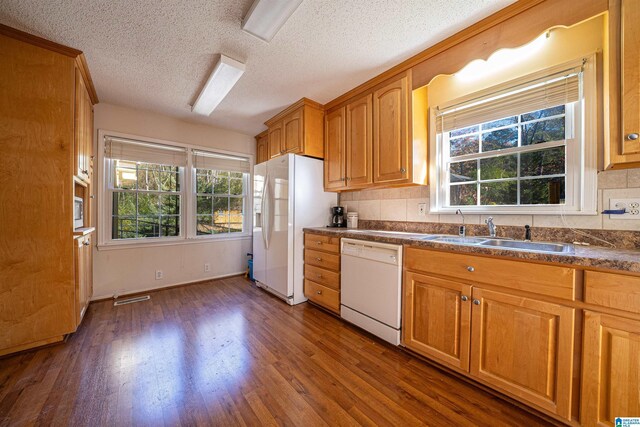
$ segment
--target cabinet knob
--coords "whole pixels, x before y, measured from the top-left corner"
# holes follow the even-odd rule
[[[403,174],[406,173],[406,170],[403,166],[400,170],[402,174],[403,172]]]
[[[317,278],[322,278],[323,277],[322,274],[317,274]]]
[[[95,197],[95,195],[90,195],[90,199],[94,199]]]
[[[319,289],[316,293],[316,294],[321,295],[322,293],[321,289],[320,291]]]
[[[88,246],[90,245],[90,242],[89,241],[85,241],[84,240],[83,245]]]
[[[480,305],[480,300],[476,299],[474,299],[473,302],[474,305]]]
[[[465,302],[468,301],[468,296],[464,295],[462,295],[461,298],[461,300]]]
[[[469,272],[474,272],[475,270],[476,269],[472,266],[468,266],[467,269]]]
[[[316,257],[316,261],[322,261],[322,258],[318,257]]]
[[[82,172],[83,174],[88,175],[88,170],[84,170],[83,168]]]
[[[320,245],[324,242],[320,241],[316,241],[317,246],[318,245]]]
[[[351,181],[353,179],[351,177],[347,177],[347,181]]]
[[[639,134],[637,133],[630,133],[632,134],[628,134],[627,137],[628,140],[637,140],[639,138]]]

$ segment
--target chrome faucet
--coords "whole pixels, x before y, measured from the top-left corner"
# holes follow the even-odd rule
[[[497,230],[496,226],[493,222],[493,217],[488,217],[485,221],[488,227],[490,237],[495,238],[496,236],[496,230]]]
[[[459,228],[459,236],[461,237],[465,237],[466,235],[466,228],[464,224],[465,220],[464,219],[464,215],[460,209],[457,209],[455,213],[457,216],[458,214],[462,216],[462,224]]]

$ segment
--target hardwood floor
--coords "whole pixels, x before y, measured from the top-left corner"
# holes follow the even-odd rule
[[[256,288],[240,277],[236,277],[154,292],[150,301],[115,307],[108,301],[93,303],[79,331],[63,344],[0,359],[0,426],[47,425],[123,426],[194,425],[341,425],[526,426],[547,425],[545,421],[439,370],[400,350],[378,340],[308,304],[291,307]]]

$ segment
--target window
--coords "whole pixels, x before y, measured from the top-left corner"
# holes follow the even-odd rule
[[[245,198],[243,173],[203,169],[196,168],[196,185],[197,191],[196,210],[197,235],[243,232],[244,204]]]
[[[436,184],[432,186],[432,212],[452,212],[459,208],[469,211],[501,213],[544,212],[559,211],[577,213],[595,213],[595,186],[588,187],[589,183],[595,182],[595,154],[585,146],[584,117],[587,113],[585,93],[592,94],[593,88],[585,89],[585,80],[591,83],[591,75],[586,78],[583,63],[571,67],[530,76],[519,81],[483,92],[435,109],[432,114],[435,122],[437,171]]]
[[[112,164],[113,169],[112,210],[112,240],[180,236],[180,216],[181,196],[180,185],[181,177],[180,168],[175,166],[121,160],[113,159]]]
[[[248,204],[247,196],[250,185],[250,160],[246,157],[202,150],[180,144],[173,145],[106,135],[101,131],[102,138],[102,159],[105,167],[100,169],[102,182],[100,219],[102,223],[99,236],[101,245],[172,241],[247,235],[250,226],[246,212]]]

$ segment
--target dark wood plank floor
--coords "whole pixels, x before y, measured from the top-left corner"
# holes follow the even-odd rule
[[[195,425],[342,425],[527,426],[546,425],[545,421],[449,375],[406,353],[374,338],[308,304],[291,307],[237,277],[154,292],[150,301],[116,307],[109,301],[92,304],[81,328],[63,344],[0,359],[0,426],[42,425],[124,426]]]

